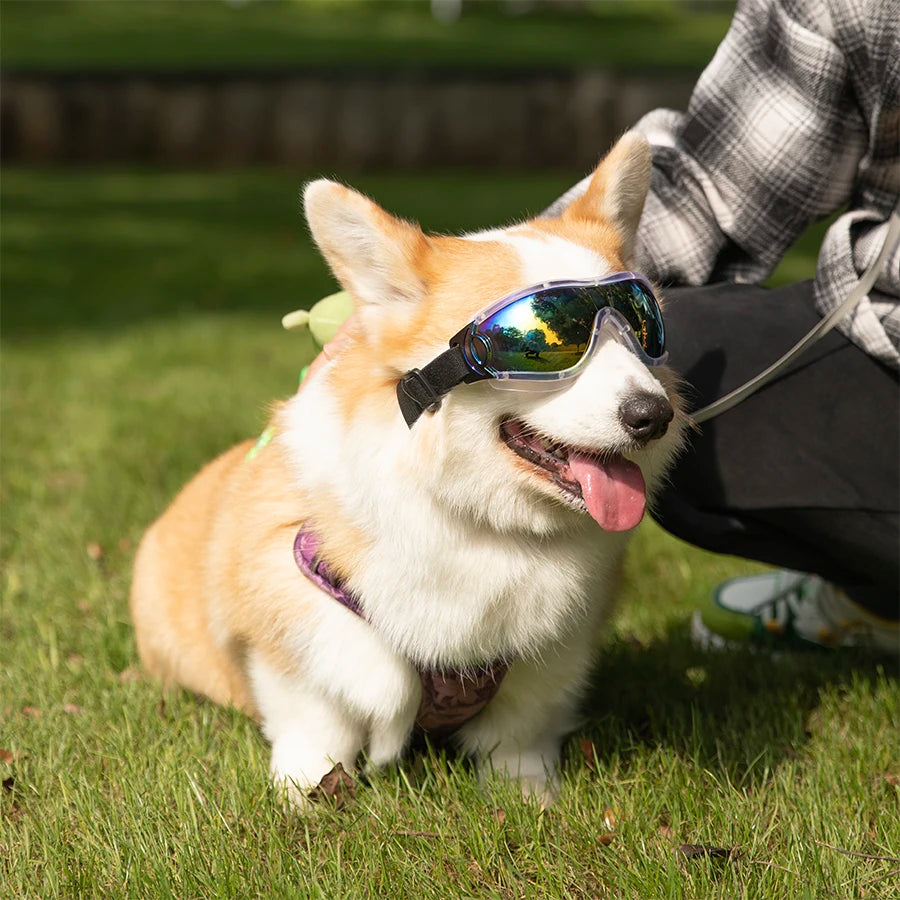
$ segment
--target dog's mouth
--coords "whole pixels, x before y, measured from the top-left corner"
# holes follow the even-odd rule
[[[598,454],[550,441],[532,433],[524,422],[507,418],[500,423],[500,437],[510,450],[530,464],[538,474],[553,483],[570,505],[585,510],[606,531],[623,531],[633,528],[641,521],[646,505],[646,491],[643,476],[639,467],[619,454]]]

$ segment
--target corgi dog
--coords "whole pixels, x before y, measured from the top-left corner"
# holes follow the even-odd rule
[[[671,371],[635,348],[648,325],[631,323],[628,341],[595,324],[566,342],[563,325],[537,327],[518,364],[554,370],[539,383],[473,373],[439,389],[426,375],[453,336],[501,298],[527,295],[526,306],[558,283],[577,285],[558,294],[565,313],[583,283],[605,299],[605,279],[617,272],[649,302],[628,268],[648,186],[651,158],[645,138],[629,131],[597,167],[586,191],[561,216],[457,237],[428,235],[345,186],[321,179],[304,188],[305,211],[312,237],[357,308],[348,338],[338,352],[274,412],[265,437],[230,449],[200,471],[145,534],[136,557],[131,606],[140,658],[149,674],[256,716],[271,745],[272,780],[298,805],[337,762],[350,772],[361,754],[375,767],[400,758],[415,728],[452,740],[483,769],[505,773],[545,804],[555,797],[561,739],[576,726],[580,699],[614,606],[621,561],[629,537],[681,444],[685,423]],[[516,341],[497,321],[479,339]],[[576,376],[564,368],[577,355]]]

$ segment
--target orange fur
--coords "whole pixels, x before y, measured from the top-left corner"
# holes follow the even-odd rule
[[[421,268],[422,286],[429,302],[404,304],[399,310],[382,312],[383,323],[374,334],[358,325],[355,340],[348,343],[330,377],[344,417],[348,420],[352,419],[360,403],[365,402],[371,412],[377,411],[380,419],[386,419],[396,414],[395,388],[400,376],[410,368],[421,364],[422,347],[446,341],[447,337],[467,323],[477,311],[515,288],[519,271],[518,261],[510,248],[496,242],[473,242],[451,237],[427,236],[417,258],[417,263]],[[399,273],[392,271],[392,277],[399,277]]]
[[[558,218],[539,219],[529,223],[529,229],[537,233],[561,238],[590,250],[600,253],[609,261],[612,270],[622,270],[628,267],[628,263],[624,256],[623,242],[617,230],[611,224],[599,223],[595,219],[572,216]]]
[[[141,659],[150,674],[254,715],[255,710],[243,663],[244,647],[250,645],[261,647],[282,671],[290,671],[296,663],[284,649],[284,633],[310,617],[308,584],[298,573],[292,557],[293,542],[301,522],[320,521],[327,556],[339,573],[352,570],[354,559],[366,543],[354,530],[334,518],[326,497],[305,498],[294,487],[286,458],[276,438],[252,459],[246,457],[254,442],[239,444],[207,465],[185,486],[162,517],[149,529],[138,552],[131,596],[131,607]],[[215,636],[224,630],[236,637],[220,643]],[[229,602],[216,605],[219,597],[227,597]]]
[[[206,568],[196,565],[198,553],[207,541],[214,522],[221,514],[223,488],[252,445],[249,441],[232,449],[210,463],[181,491],[167,511],[147,532],[138,550],[131,595],[131,608],[140,656],[147,671],[168,683],[181,684],[218,702],[252,709],[249,694],[240,682],[238,662],[228,649],[216,646],[212,638],[208,608],[194,599],[207,593]]]

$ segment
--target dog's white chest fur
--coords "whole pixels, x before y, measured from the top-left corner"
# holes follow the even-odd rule
[[[536,654],[583,623],[590,608],[603,601],[601,593],[609,573],[602,571],[588,535],[571,536],[566,540],[479,533],[479,529],[443,528],[426,537],[421,533],[404,548],[376,546],[367,555],[360,574],[352,584],[365,599],[367,615],[399,651],[423,665],[464,666]],[[616,562],[614,553],[604,559],[608,567]]]
[[[342,516],[372,541],[362,548],[347,586],[360,600],[367,618],[399,654],[425,667],[457,667],[538,654],[607,606],[612,581],[628,537],[603,533],[586,517],[579,517],[548,501],[535,507],[535,498],[511,485],[510,474],[490,422],[480,440],[465,441],[464,447],[432,446],[428,458],[416,458],[414,442],[402,421],[380,436],[377,447],[365,436],[378,424],[364,415],[344,440],[332,442],[327,432],[312,433],[303,425],[312,418],[340,431],[339,419],[318,408],[333,409],[335,401],[326,383],[315,383],[291,401],[284,438],[298,461],[297,478],[305,490],[328,490]],[[469,462],[467,476],[458,471],[465,465],[460,456]],[[525,519],[515,507],[525,506]]]

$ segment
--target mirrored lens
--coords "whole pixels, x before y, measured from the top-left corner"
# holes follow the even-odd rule
[[[542,290],[517,300],[481,322],[476,331],[480,340],[473,342],[479,361],[488,369],[497,372],[560,372],[573,367],[580,361],[591,339],[595,320],[600,309],[610,306],[621,313],[634,331],[636,338],[648,355],[654,358],[661,356],[663,349],[662,319],[656,300],[640,282],[624,281],[605,285],[572,286]]]
[[[622,314],[633,329],[637,340],[649,357],[656,359],[663,355],[664,349],[664,326],[660,308],[654,297],[644,285],[636,281],[625,281],[602,286],[598,289],[604,293],[607,304]]]

